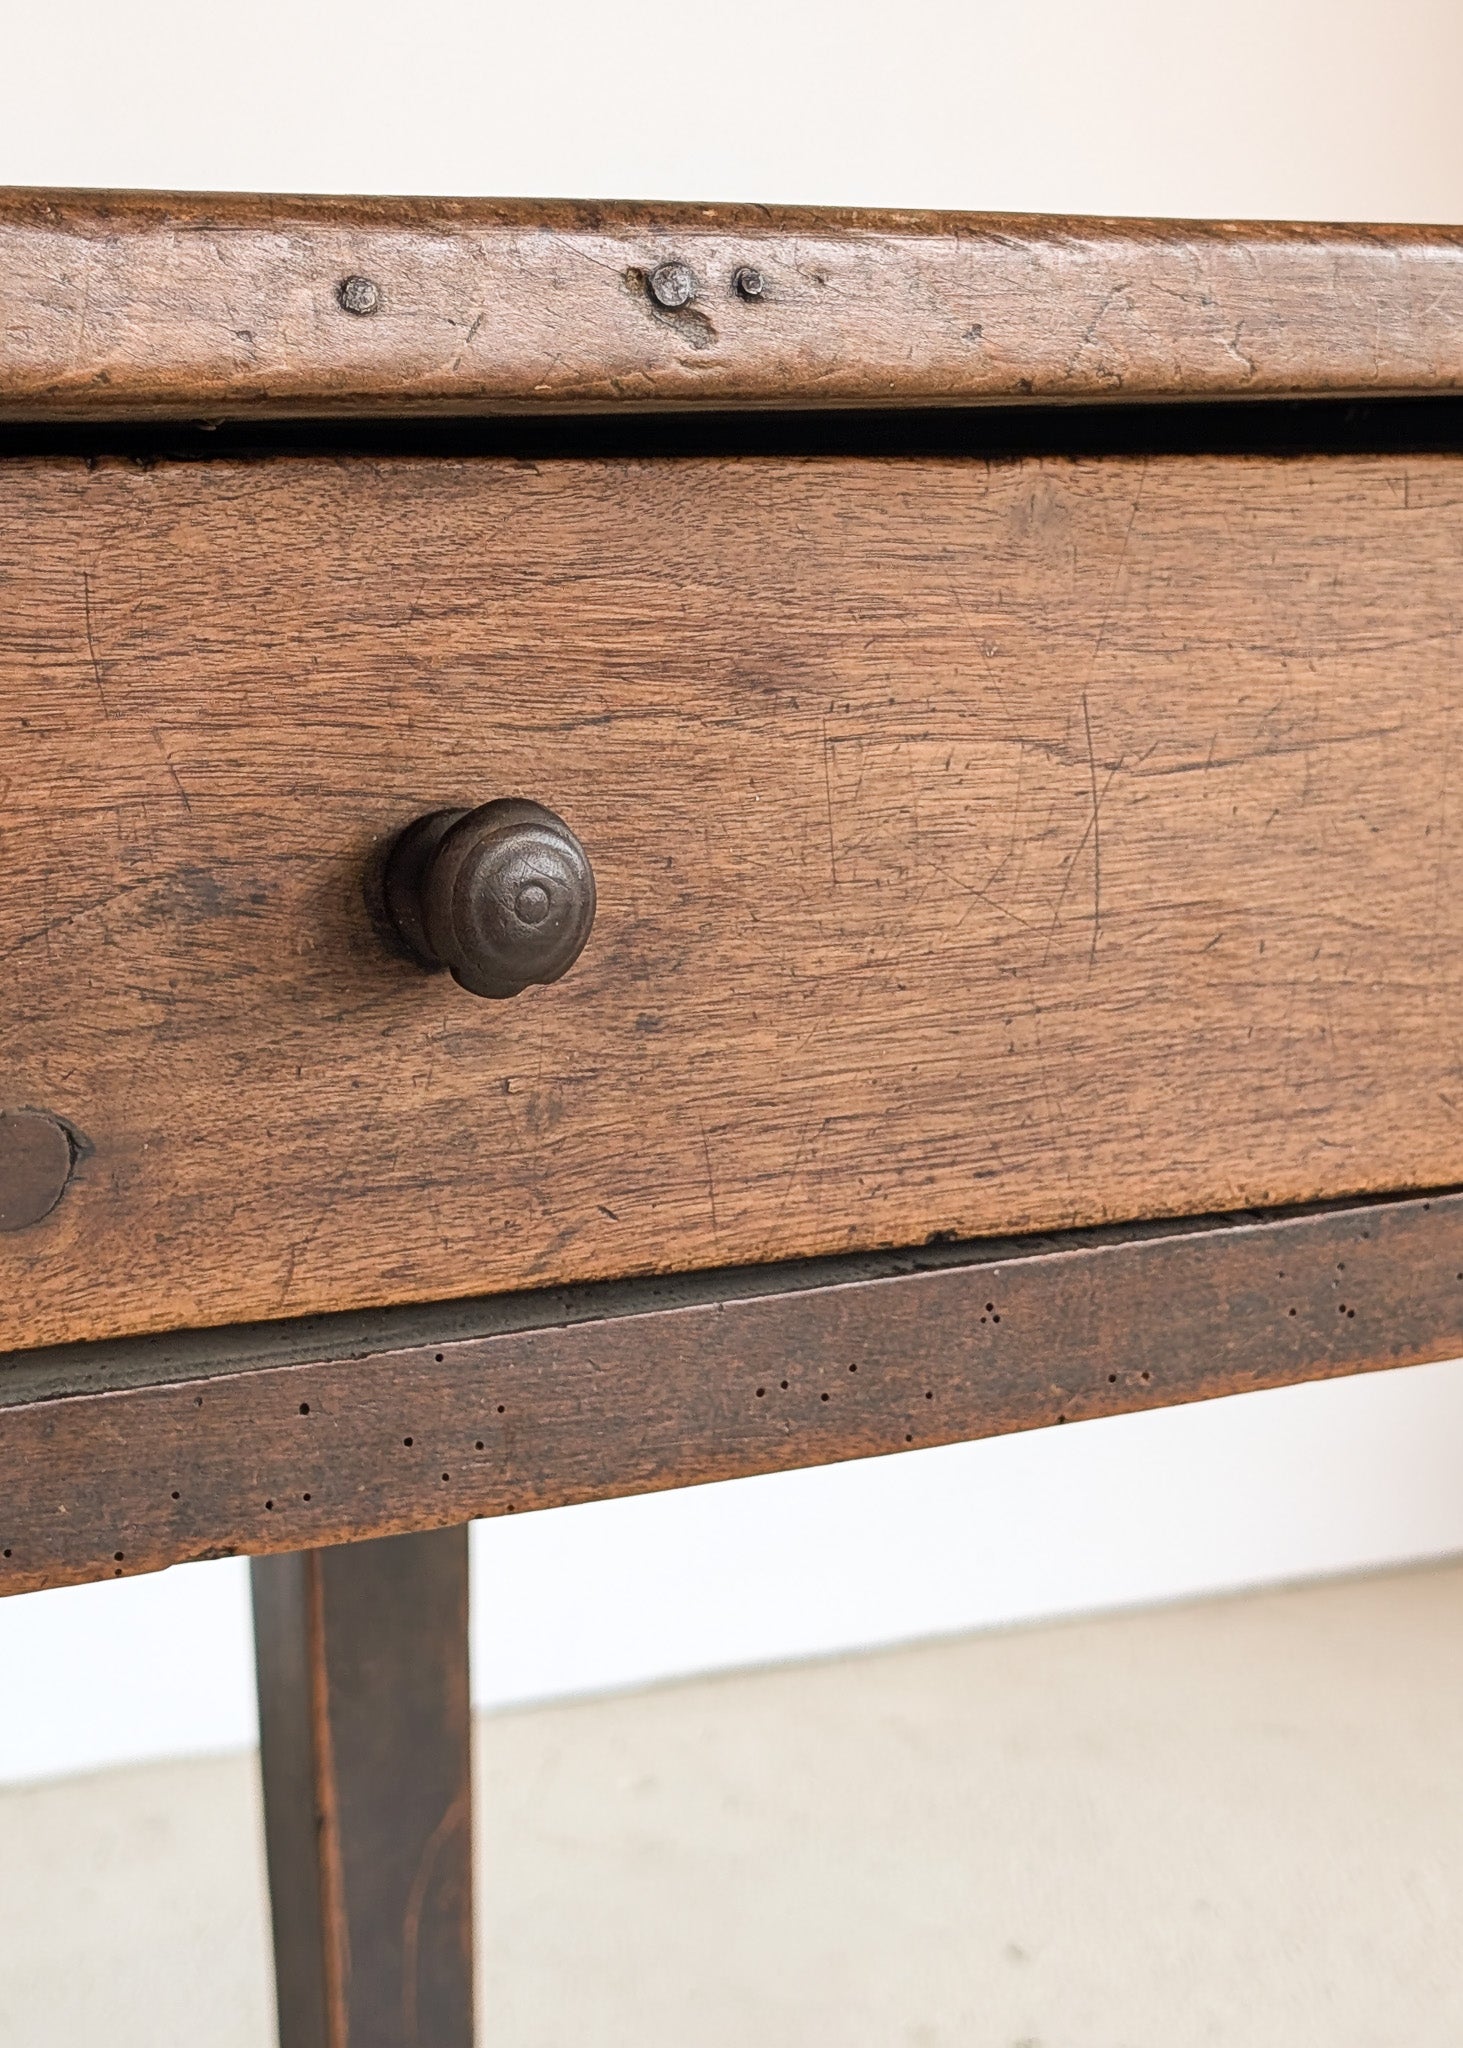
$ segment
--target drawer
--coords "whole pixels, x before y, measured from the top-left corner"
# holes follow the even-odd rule
[[[1463,855],[1455,732],[1463,619],[1463,460],[1444,455],[1184,456],[1137,458],[524,460],[401,456],[154,462],[11,457],[0,470],[0,1111],[45,1111],[71,1132],[71,1180],[48,1214],[0,1234],[0,1344],[18,1346],[868,1247],[1439,1185],[1463,1178]],[[393,836],[427,809],[533,797],[567,820],[593,859],[600,908],[588,948],[566,979],[505,1002],[481,1001],[385,945],[368,883]]]

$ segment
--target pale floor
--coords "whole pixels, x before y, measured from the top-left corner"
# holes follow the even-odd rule
[[[500,2048],[1093,2048],[1458,2048],[1463,2015],[1463,1566],[1450,1566],[778,1670],[491,1718],[479,1726],[483,2039]],[[0,1795],[0,2043],[9,2048],[268,2048],[272,2038],[254,1760],[244,1757],[119,1771]]]

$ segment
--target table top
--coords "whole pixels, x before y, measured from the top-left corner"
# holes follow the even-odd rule
[[[1255,396],[1424,394],[1463,389],[1463,228],[1094,219],[760,207],[4,190],[0,201],[0,419],[80,419],[846,407]]]

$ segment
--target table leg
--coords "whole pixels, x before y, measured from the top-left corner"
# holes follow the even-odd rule
[[[473,2036],[467,1529],[455,1528],[253,1560],[252,1568],[266,1830],[281,2048],[470,2048]]]

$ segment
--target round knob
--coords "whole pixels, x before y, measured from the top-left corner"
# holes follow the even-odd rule
[[[71,1178],[77,1154],[70,1135],[57,1118],[35,1110],[0,1111],[0,1232],[21,1231],[42,1220],[58,1204]]]
[[[441,810],[418,819],[403,832],[388,857],[384,878],[386,906],[401,937],[426,966],[448,969],[461,986],[480,996],[498,999],[515,996],[531,985],[556,981],[573,965],[587,941],[595,916],[596,896],[592,867],[580,841],[552,811],[524,799],[500,799],[472,810]]]

